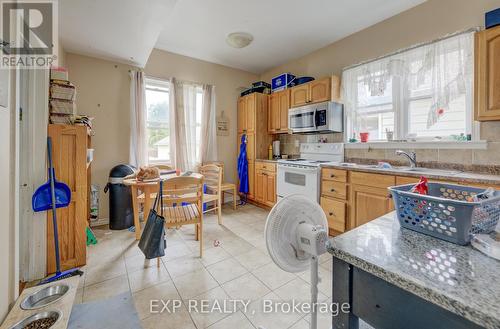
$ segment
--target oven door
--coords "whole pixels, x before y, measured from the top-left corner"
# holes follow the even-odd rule
[[[289,109],[289,129],[291,129],[293,133],[309,132],[313,132],[317,130],[316,125],[316,109],[312,106],[306,106],[302,107]]]
[[[319,189],[320,167],[300,167],[284,164],[278,164],[277,169],[277,191],[278,199],[291,195],[296,194],[304,195],[310,198],[314,201],[319,202]]]

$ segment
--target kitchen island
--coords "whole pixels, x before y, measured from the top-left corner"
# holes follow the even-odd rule
[[[500,261],[488,257],[469,246],[459,246],[406,229],[402,229],[395,218],[395,212],[392,212],[328,241],[328,250],[333,256],[333,302],[341,304],[347,302],[351,305],[350,313],[341,313],[332,320],[333,328],[358,328],[359,318],[376,328],[500,328]]]

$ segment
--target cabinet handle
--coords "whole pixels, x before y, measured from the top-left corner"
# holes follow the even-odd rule
[[[331,188],[330,191],[331,192],[335,192],[335,189]]]
[[[330,211],[329,214],[329,216],[334,216],[334,212],[332,211]]]
[[[335,176],[336,175],[332,174],[331,173],[330,178],[334,178]]]

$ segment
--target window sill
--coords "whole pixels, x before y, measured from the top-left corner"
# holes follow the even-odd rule
[[[476,149],[483,150],[487,149],[487,141],[482,140],[480,141],[465,141],[461,142],[457,141],[428,141],[406,142],[387,142],[383,141],[377,142],[371,142],[363,143],[359,142],[355,143],[345,143],[345,149]]]

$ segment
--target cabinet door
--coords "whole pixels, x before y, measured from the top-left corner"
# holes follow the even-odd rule
[[[249,189],[248,198],[252,200],[256,199],[255,198],[255,163],[252,161],[248,161],[248,173],[249,185]]]
[[[275,174],[267,173],[266,177],[265,175],[266,181],[265,187],[266,189],[266,193],[264,194],[266,198],[264,201],[266,205],[270,206],[274,206],[276,202],[276,178]]]
[[[68,207],[56,209],[61,265],[61,269],[65,270],[84,265],[86,261],[86,237],[87,215],[87,178],[86,163],[87,141],[86,127],[80,126],[57,125],[49,125],[48,134],[52,139],[53,161],[57,180],[67,184],[71,191],[71,201]],[[52,220],[52,211],[47,211],[47,273],[54,273],[56,269],[55,261],[54,238]]]
[[[350,228],[354,228],[388,213],[394,209],[392,199],[389,198],[389,193],[387,189],[360,185],[351,185],[351,195],[350,199],[351,205]]]
[[[238,110],[237,114],[238,118],[237,125],[238,133],[243,133],[246,129],[247,124],[246,123],[247,119],[246,108],[246,101],[244,97],[240,97],[238,100],[238,105],[237,103]]]
[[[310,87],[310,97],[309,102],[311,103],[315,103],[322,102],[330,100],[331,90],[331,78],[323,78],[325,79],[315,80],[309,83]]]
[[[280,116],[279,118],[280,112],[280,97],[279,93],[275,93],[270,96],[269,100],[268,117],[268,132],[271,133],[276,133],[276,131],[280,129]]]
[[[475,119],[479,121],[500,120],[500,26],[476,33],[475,46]]]
[[[290,107],[295,107],[304,105],[308,103],[309,101],[309,83],[297,86],[290,89]]]
[[[281,132],[288,132],[288,113],[290,101],[290,90],[288,89],[279,93],[279,117],[277,121],[278,123],[278,127],[277,129]]]
[[[262,171],[258,170],[256,170],[255,177],[255,200],[259,202],[265,202],[264,198],[265,188],[264,189],[265,181],[265,176]]]
[[[246,98],[246,128],[247,132],[255,132],[256,109],[257,105],[256,94],[255,93],[244,97]]]
[[[253,133],[247,133],[247,158],[250,162],[250,160],[255,160],[255,151],[256,147],[255,140],[255,134]]]

